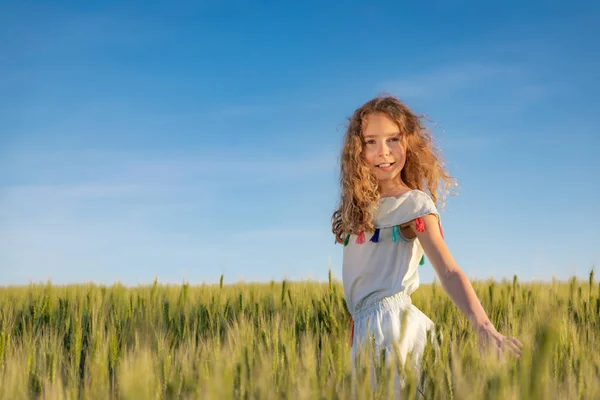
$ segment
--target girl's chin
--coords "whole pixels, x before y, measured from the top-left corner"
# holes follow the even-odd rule
[[[375,175],[376,179],[380,182],[384,182],[388,184],[390,183],[395,184],[401,184],[402,180],[400,176],[400,173],[395,171],[390,171],[392,172],[381,172]]]
[[[394,165],[386,168],[379,168],[375,167],[374,173],[376,177],[383,179],[390,179],[395,178],[398,174]]]

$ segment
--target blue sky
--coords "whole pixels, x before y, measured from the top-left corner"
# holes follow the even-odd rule
[[[517,274],[522,280],[585,277],[600,258],[599,177],[600,40],[597,33],[600,7],[591,3],[502,3],[502,7],[479,3],[412,3],[306,2],[143,2],[9,2],[0,4],[0,255],[0,284],[25,284],[31,281],[121,283],[176,282],[216,282],[224,272],[226,282],[292,279],[326,279],[329,267],[341,278],[341,246],[334,245],[329,222],[338,197],[338,154],[347,117],[367,99],[384,92],[397,95],[417,112],[427,114],[436,123],[430,126],[450,171],[460,182],[458,196],[449,198],[442,216],[446,239],[457,262],[470,278],[499,279]],[[420,269],[422,282],[430,282],[435,275],[429,262]]]

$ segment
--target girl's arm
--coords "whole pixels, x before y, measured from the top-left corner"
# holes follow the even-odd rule
[[[508,338],[497,332],[484,310],[474,290],[467,277],[454,260],[442,236],[437,217],[431,214],[422,217],[425,229],[417,229],[415,221],[411,222],[411,227],[415,233],[438,276],[443,287],[451,299],[464,314],[472,324],[483,344],[493,344],[499,349],[505,346],[519,357],[522,345],[517,339]]]

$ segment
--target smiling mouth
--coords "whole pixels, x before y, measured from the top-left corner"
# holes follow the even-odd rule
[[[381,168],[386,168],[390,167],[396,163],[393,162],[391,163],[384,163],[377,165],[376,166],[376,167]]]

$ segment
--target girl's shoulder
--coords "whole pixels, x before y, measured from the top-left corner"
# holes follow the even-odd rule
[[[374,224],[376,228],[385,228],[403,224],[428,214],[435,214],[439,219],[439,214],[435,204],[428,194],[420,190],[409,190],[401,195],[394,197],[389,197],[381,198],[378,207]]]

